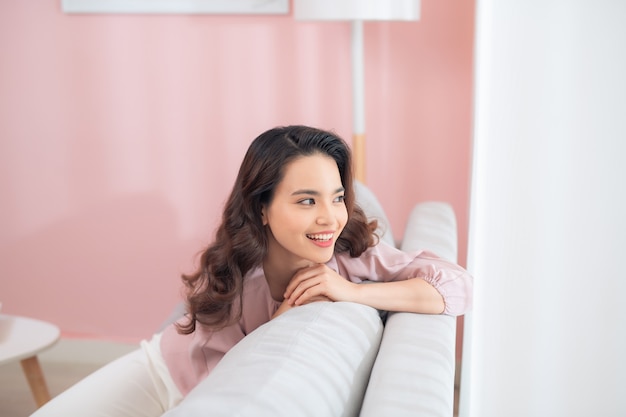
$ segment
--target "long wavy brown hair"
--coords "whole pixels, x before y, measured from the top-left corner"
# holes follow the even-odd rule
[[[222,328],[240,319],[243,288],[245,275],[252,269],[262,264],[268,249],[267,232],[261,218],[262,206],[271,202],[274,192],[284,175],[284,168],[291,162],[299,157],[320,154],[328,155],[336,161],[345,193],[344,197],[349,219],[335,246],[335,253],[348,251],[351,257],[357,257],[378,241],[375,232],[377,224],[369,221],[360,207],[356,204],[352,173],[351,153],[346,143],[338,136],[330,132],[306,126],[288,126],[270,129],[257,137],[251,144],[244,158],[234,185],[224,209],[221,223],[216,232],[214,241],[200,255],[199,267],[194,273],[182,276],[185,287],[188,314],[186,323],[178,322],[178,332],[185,334],[194,333],[197,323],[216,329]]]

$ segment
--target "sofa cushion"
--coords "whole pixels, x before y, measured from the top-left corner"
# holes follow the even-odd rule
[[[382,332],[382,323],[375,309],[359,304],[344,302],[316,302],[289,310],[277,318],[263,325],[248,335],[227,353],[206,379],[193,389],[181,404],[164,415],[170,417],[183,416],[187,417],[202,416],[291,416],[354,416],[358,415],[371,369],[378,349]]]

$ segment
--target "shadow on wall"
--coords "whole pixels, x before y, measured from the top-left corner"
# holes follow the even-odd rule
[[[146,337],[155,331],[180,299],[181,289],[180,273],[190,271],[194,257],[200,249],[198,242],[182,241],[177,236],[176,212],[168,202],[154,194],[133,194],[105,202],[52,225],[25,239],[15,242],[2,250],[0,268],[2,279],[1,291],[5,313],[18,314],[49,320],[60,326],[64,333],[91,337],[136,340]]]

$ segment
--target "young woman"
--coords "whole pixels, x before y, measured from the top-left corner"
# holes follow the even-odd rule
[[[365,304],[381,310],[454,315],[463,314],[470,305],[472,279],[462,268],[428,253],[407,254],[378,241],[375,234],[376,222],[369,222],[355,201],[349,149],[343,140],[329,132],[304,126],[290,126],[271,129],[257,137],[250,146],[244,158],[213,243],[202,253],[197,271],[183,277],[187,293],[187,316],[148,342],[143,342],[141,349],[106,366],[54,399],[33,415],[38,416],[94,415],[95,410],[102,416],[159,416],[180,402],[189,391],[208,375],[225,353],[247,334],[288,309],[318,300],[347,301]],[[359,286],[364,280],[377,282]]]

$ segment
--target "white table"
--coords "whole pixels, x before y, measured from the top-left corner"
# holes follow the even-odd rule
[[[38,407],[50,400],[50,395],[37,357],[38,353],[50,347],[57,342],[60,336],[60,331],[58,327],[52,324],[39,320],[16,316],[0,314],[0,365],[11,362],[20,361],[27,380]]]

